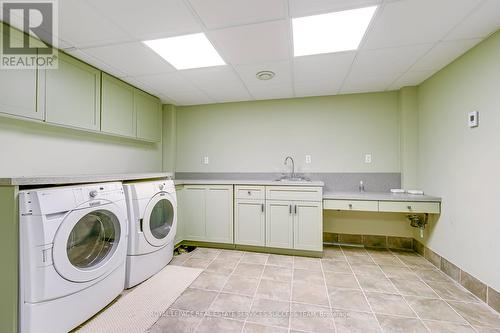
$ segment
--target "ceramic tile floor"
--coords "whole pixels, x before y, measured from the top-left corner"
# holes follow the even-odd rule
[[[325,248],[323,259],[201,248],[197,248],[194,252],[175,257],[171,264],[202,268],[203,272],[163,315],[149,331],[154,333],[211,332],[265,333],[332,332],[400,332],[409,333],[432,332],[461,332],[500,333],[500,315],[445,275],[416,253],[333,246]]]

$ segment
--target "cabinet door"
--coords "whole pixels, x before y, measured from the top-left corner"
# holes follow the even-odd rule
[[[0,113],[40,120],[43,120],[44,116],[42,110],[37,110],[37,70],[33,69],[6,69],[0,71]],[[11,34],[12,41],[21,41],[23,37],[21,32],[14,30]],[[0,45],[3,40],[3,30],[7,27],[0,22]]]
[[[293,206],[294,216],[294,249],[303,250],[322,251],[322,204],[319,202],[294,202]]]
[[[293,249],[293,225],[292,202],[288,201],[267,201],[266,206],[266,247],[285,248]]]
[[[102,101],[101,108],[101,131],[107,133],[131,137],[136,137],[136,117],[134,105],[134,88],[127,84],[107,74],[103,73],[102,76],[102,88],[101,97]]]
[[[137,133],[137,138],[155,142],[160,141],[161,135],[161,124],[160,103],[158,99],[146,93],[136,89],[134,99],[137,122],[136,127]]]
[[[45,107],[46,121],[52,123],[93,130],[100,130],[100,84],[101,76],[100,71],[88,65],[60,52],[58,69],[50,70],[45,71],[46,82],[45,91]]]
[[[219,185],[221,186],[211,186],[207,188],[206,195],[206,240],[210,242],[225,243],[233,243],[233,186]]]
[[[265,205],[263,200],[237,200],[235,204],[235,243],[243,245],[265,246]]]
[[[177,244],[182,241],[184,240],[184,230],[183,213],[182,204],[184,200],[183,197],[183,187],[182,185],[178,185],[176,186],[175,186],[177,202],[177,212],[176,216],[177,220],[177,225],[175,239],[174,241],[176,245]]]
[[[184,235],[186,240],[195,240],[204,241],[206,233],[205,224],[205,194],[206,190],[205,187],[197,186],[185,186],[182,192],[181,203],[181,212]]]

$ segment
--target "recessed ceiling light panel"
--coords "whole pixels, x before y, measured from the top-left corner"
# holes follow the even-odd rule
[[[377,6],[363,8],[297,18],[292,19],[293,30],[294,56],[300,56],[316,54],[330,53],[357,49],[376,10]]]
[[[198,34],[193,34],[166,38],[146,41],[142,42],[162,57],[178,70],[225,65],[224,61],[210,42],[204,33],[196,33]]]

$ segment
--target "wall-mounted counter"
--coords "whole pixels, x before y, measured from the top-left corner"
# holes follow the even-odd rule
[[[402,213],[419,213],[440,214],[441,198],[432,196],[422,195],[399,194],[367,192],[325,192],[323,195],[323,208],[329,210],[352,211],[387,212]]]

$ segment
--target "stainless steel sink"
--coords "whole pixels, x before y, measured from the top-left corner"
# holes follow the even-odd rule
[[[310,179],[305,177],[299,176],[291,177],[285,176],[278,179],[276,179],[276,181],[283,182],[311,182],[311,180]]]

